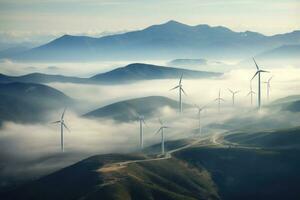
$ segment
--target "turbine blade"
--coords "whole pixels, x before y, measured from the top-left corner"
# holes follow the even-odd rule
[[[222,98],[219,99],[222,100],[224,102],[226,101]]]
[[[61,119],[63,119],[65,114],[66,108],[64,108],[64,110],[61,116]]]
[[[179,87],[179,85],[175,86],[174,88],[170,89],[170,91],[175,89]]]
[[[155,135],[159,133],[161,131],[162,127],[160,127],[155,134]]]
[[[270,71],[263,70],[259,70],[259,72],[271,73],[270,72]]]
[[[228,88],[229,92],[234,93],[230,88],[229,90]]]
[[[259,72],[258,70],[254,75],[251,80],[253,80]]]
[[[269,82],[272,80],[273,76],[271,76],[268,81]]]
[[[187,95],[183,88],[181,88],[181,90],[185,95],[186,97]]]
[[[60,121],[61,120],[52,122],[52,124],[58,123],[62,122]]]
[[[183,74],[182,72],[179,83],[181,83],[183,75]]]
[[[63,123],[63,126],[70,132],[71,132],[69,128],[67,127],[65,123]]]
[[[257,69],[258,71],[259,69],[259,68],[253,56],[253,60]]]

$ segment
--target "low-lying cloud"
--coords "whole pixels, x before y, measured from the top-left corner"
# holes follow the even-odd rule
[[[31,178],[42,175],[66,166],[92,155],[119,152],[130,152],[138,149],[139,126],[138,122],[121,123],[108,119],[87,119],[80,116],[85,113],[108,104],[122,100],[146,96],[159,95],[178,100],[178,90],[169,91],[179,83],[177,79],[170,80],[160,80],[142,81],[130,84],[114,85],[98,85],[63,83],[51,83],[47,85],[62,91],[69,96],[80,101],[79,109],[68,109],[66,115],[66,124],[70,127],[71,132],[65,131],[65,154],[60,153],[60,128],[55,124],[21,124],[10,122],[4,123],[0,133],[0,144],[1,166],[0,175],[2,179],[1,185],[9,184],[9,180],[18,180],[22,177]],[[240,68],[226,73],[221,78],[192,80],[183,79],[183,86],[188,96],[183,96],[184,102],[191,104],[208,105],[207,109],[202,113],[202,122],[204,134],[213,133],[220,131],[227,131],[226,127],[215,125],[229,125],[233,128],[251,127],[251,125],[264,129],[296,126],[300,121],[299,114],[279,111],[272,108],[266,108],[257,113],[250,104],[250,97],[246,96],[249,91],[250,81],[255,72],[255,68],[245,69]],[[154,134],[159,127],[158,116],[171,128],[165,131],[167,140],[172,140],[191,137],[194,131],[198,126],[197,112],[195,108],[185,109],[183,115],[178,115],[176,110],[166,107],[159,109],[155,118],[146,119],[145,136],[145,145],[149,146],[160,142],[160,136]],[[264,82],[270,77],[274,76],[271,85],[271,100],[295,94],[300,94],[300,69],[293,67],[286,68],[264,68],[272,72],[261,75]],[[97,63],[86,72],[84,67],[75,73],[71,65],[60,68],[61,65],[45,65],[41,67],[37,64],[37,68],[44,72],[48,70],[62,72],[66,75],[78,75],[87,76],[98,70]],[[217,110],[217,104],[214,100],[218,95],[219,88],[221,91],[221,97],[225,99],[221,106],[221,114]],[[236,95],[236,105],[232,107],[231,94],[228,92],[228,88],[242,91]],[[16,70],[12,73],[28,72],[26,68],[22,71],[13,63],[7,63],[7,70]],[[263,104],[267,104],[266,95],[266,85],[262,84]],[[253,90],[257,93],[257,78],[252,81]],[[55,117],[52,112],[50,117],[54,121],[61,115],[58,112]],[[254,96],[253,103],[257,103],[257,96]],[[21,68],[30,66],[22,63]],[[80,68],[77,63],[76,69]]]

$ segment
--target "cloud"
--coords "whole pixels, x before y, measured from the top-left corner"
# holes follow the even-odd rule
[[[1,168],[0,173],[1,177],[7,177],[2,181],[26,179],[46,174],[71,164],[92,155],[116,152],[129,152],[138,149],[138,140],[139,128],[137,122],[125,123],[118,123],[112,120],[96,120],[81,118],[81,114],[111,103],[126,99],[155,95],[161,95],[178,100],[178,91],[168,91],[178,83],[177,79],[163,80],[142,81],[130,84],[114,85],[98,85],[63,83],[50,83],[49,85],[58,89],[81,102],[78,113],[74,113],[69,109],[66,114],[66,122],[72,132],[65,132],[65,154],[60,154],[60,131],[58,126],[51,124],[40,124],[32,125],[7,122],[0,131],[0,146]],[[203,130],[205,134],[221,131],[226,131],[228,127],[237,128],[254,126],[262,129],[295,126],[300,123],[298,114],[267,109],[259,113],[253,111],[250,105],[250,98],[245,96],[249,90],[250,79],[255,72],[255,68],[240,68],[225,73],[221,78],[210,79],[188,80],[184,78],[182,84],[188,96],[183,96],[183,101],[190,104],[209,105],[202,114],[202,125],[206,127]],[[193,108],[185,109],[183,115],[178,115],[176,110],[165,107],[157,111],[159,116],[171,128],[166,131],[166,140],[172,140],[190,137],[198,125],[197,110]],[[290,95],[300,93],[300,69],[295,67],[273,68],[263,67],[274,74],[271,86],[271,100]],[[48,64],[35,64],[36,68],[43,72],[54,71],[63,72],[67,75],[90,74],[94,71],[101,70],[101,65],[89,63],[85,68],[79,63],[58,64]],[[145,146],[160,143],[160,136],[153,133],[160,127],[157,118],[146,119],[147,126],[145,130]],[[6,60],[1,63],[6,66],[6,70],[12,70],[16,73],[26,72],[32,64],[21,64]],[[214,100],[217,96],[220,87],[222,96],[225,100],[221,108],[221,115],[217,111],[217,104]],[[242,91],[236,97],[236,105],[233,109],[231,103],[231,94],[227,91],[228,88]],[[263,103],[266,104],[266,94],[265,85],[263,85]],[[272,74],[264,74],[261,79],[266,80]],[[253,88],[256,92],[257,84],[256,78],[253,82]],[[50,119],[57,120],[57,116],[51,114]],[[49,66],[56,66],[50,70]]]

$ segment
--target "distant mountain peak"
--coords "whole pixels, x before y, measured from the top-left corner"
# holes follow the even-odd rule
[[[187,25],[174,20],[170,20],[166,22],[165,25]]]

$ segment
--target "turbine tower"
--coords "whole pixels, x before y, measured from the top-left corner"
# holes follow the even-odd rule
[[[241,91],[234,91],[230,89],[228,89],[229,91],[232,95],[232,106],[236,105],[235,104],[235,95]]]
[[[269,72],[268,71],[262,70],[260,69],[256,62],[254,58],[253,59],[253,60],[255,64],[257,70],[252,79],[250,80],[253,80],[256,76],[257,74],[258,76],[258,109],[262,108],[261,107],[261,73],[265,72]]]
[[[195,104],[196,109],[197,107],[198,113],[198,129],[199,127],[198,131],[199,129],[199,134],[201,134],[201,127],[202,129],[201,124],[201,112],[207,107],[205,106],[201,107]]]
[[[169,128],[171,128],[166,126],[165,126],[161,119],[159,118],[160,127],[157,131],[156,134],[159,133],[161,133],[161,151],[163,156],[165,153],[165,149],[164,144],[165,140],[164,135],[164,129]]]
[[[249,96],[250,94],[251,102],[251,107],[253,104],[253,95],[256,94],[253,90],[252,87],[252,83],[250,80],[250,90],[248,94],[246,95]]]
[[[140,148],[143,149],[144,144],[143,139],[144,141],[144,131],[143,127],[144,123],[146,125],[144,118],[144,117],[143,115],[139,115],[138,117],[140,128]]]
[[[221,90],[219,89],[218,99],[217,97],[215,100],[216,101],[218,101],[218,111],[220,114],[220,109],[221,101],[225,102],[223,101],[226,101],[222,98],[221,97]]]
[[[173,90],[178,88],[179,90],[179,112],[182,113],[182,91],[186,96],[186,94],[183,88],[182,84],[182,80],[183,74],[182,74],[179,81],[178,85],[171,89],[169,90]]]
[[[61,128],[61,151],[64,152],[64,128],[65,128],[69,131],[70,131],[66,124],[65,125],[64,117],[66,109],[67,108],[65,108],[61,116],[61,119],[57,121],[53,122],[54,124],[59,123]]]
[[[271,86],[270,81],[272,80],[273,76],[269,78],[268,81],[264,82],[267,86],[267,100],[269,101],[270,94],[270,90]]]

